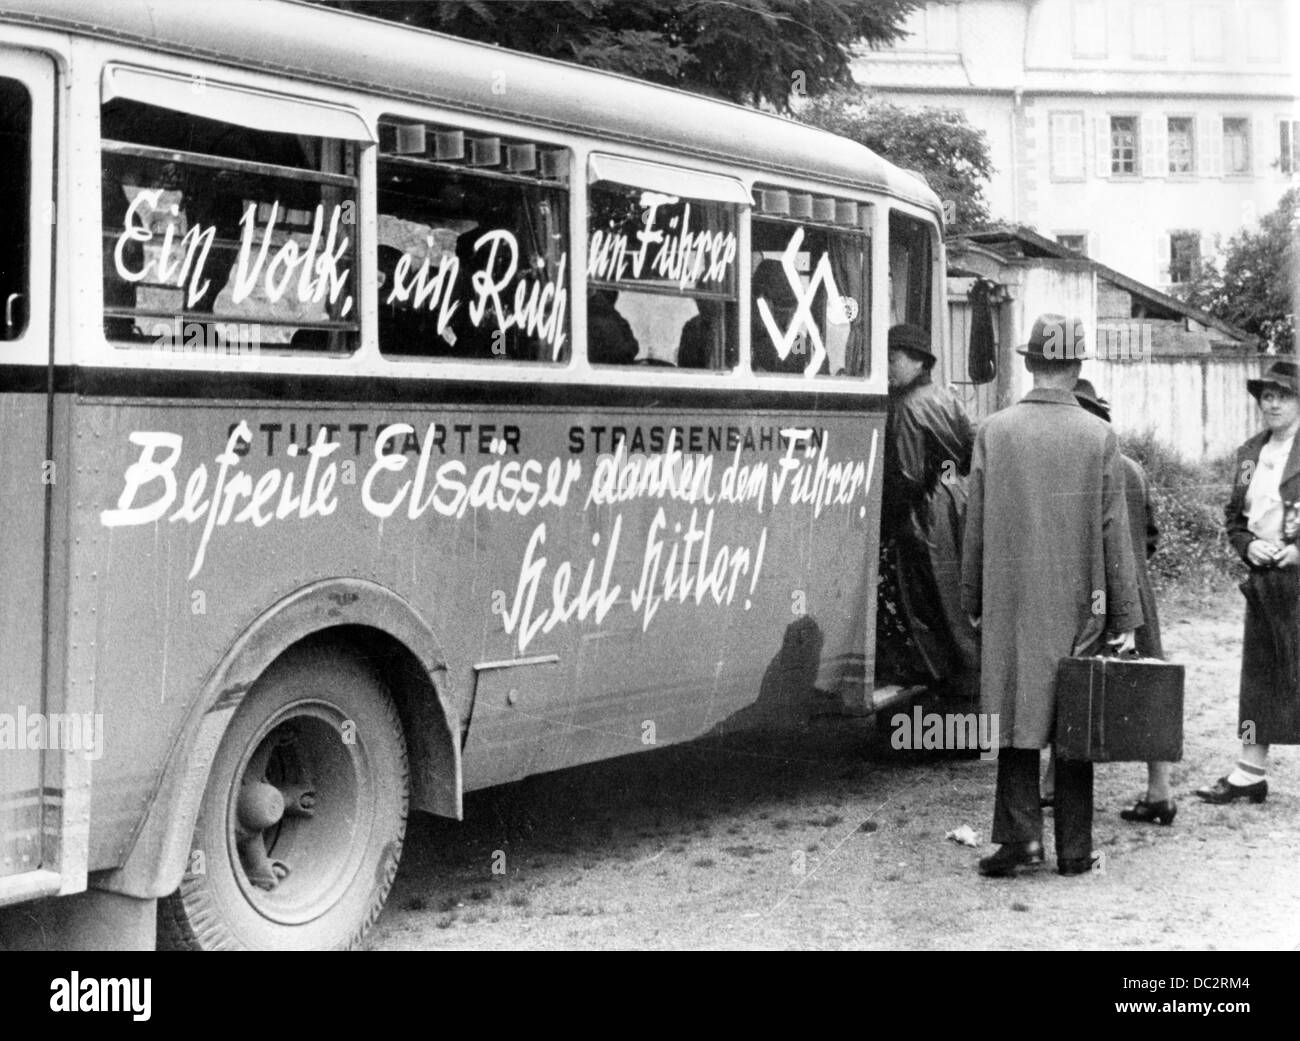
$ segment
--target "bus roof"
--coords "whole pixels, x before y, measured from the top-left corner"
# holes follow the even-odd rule
[[[301,2],[258,0],[195,3],[167,0],[0,0],[0,19],[115,40],[150,49],[397,98],[429,102],[483,115],[513,117],[527,124],[595,136],[612,141],[663,146],[674,153],[744,166],[758,172],[791,174],[831,185],[880,191],[940,215],[939,200],[917,175],[898,169],[864,146],[782,117],[613,74]],[[436,47],[437,77],[431,75],[430,47]]]

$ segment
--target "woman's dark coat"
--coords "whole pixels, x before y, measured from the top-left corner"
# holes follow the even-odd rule
[[[1246,525],[1246,493],[1261,451],[1271,435],[1265,430],[1238,448],[1236,474],[1232,495],[1224,513],[1229,541],[1251,571],[1240,587],[1247,600],[1239,704],[1240,738],[1257,744],[1300,744],[1300,655],[1296,651],[1300,638],[1300,569],[1255,568],[1246,558],[1247,548],[1255,537]],[[1282,473],[1279,492],[1287,514],[1300,502],[1300,436],[1296,437]],[[1296,543],[1294,531],[1284,542]]]

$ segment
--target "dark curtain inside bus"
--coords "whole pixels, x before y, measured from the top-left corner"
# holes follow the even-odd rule
[[[408,159],[379,161],[378,229],[380,347],[384,354],[526,361],[564,361],[569,357],[567,261],[567,192],[561,188],[452,169]]]
[[[4,161],[0,163],[0,196],[6,201],[0,208],[0,299],[4,309],[0,340],[12,340],[21,335],[26,326],[28,303],[28,277],[29,259],[31,98],[24,85],[11,79],[0,78],[0,146],[3,150]]]
[[[660,193],[635,186],[603,181],[590,186],[587,324],[588,358],[594,364],[636,364],[718,370],[733,368],[738,358],[735,259],[735,205]]]
[[[869,283],[866,277],[869,252],[869,241],[865,236],[830,234],[829,239],[829,253],[832,272],[841,293],[847,333],[843,349],[843,367],[834,374],[860,377],[868,374],[870,317],[869,296]]]
[[[903,323],[915,325],[928,332],[932,329],[931,282],[931,233],[928,224],[892,211],[889,220],[890,246],[891,326]]]
[[[808,311],[825,354],[815,369],[817,376],[865,376],[869,357],[869,311],[868,302],[869,238],[864,234],[796,222],[755,219],[752,231],[753,262],[751,316],[751,352],[754,371],[805,375],[817,351],[806,318],[800,314],[799,302],[812,293]],[[795,267],[793,282],[783,262],[787,255]],[[832,293],[839,305],[832,306]]]
[[[359,326],[354,291],[356,260],[356,182],[342,176],[344,143],[262,131],[116,98],[103,106],[102,184],[105,330],[111,339],[250,348],[264,345],[342,351],[355,347]]]

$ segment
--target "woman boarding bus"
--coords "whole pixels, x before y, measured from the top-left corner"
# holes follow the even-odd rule
[[[616,77],[311,6],[0,0],[0,108],[7,151],[0,390],[3,455],[0,719],[1,904],[72,893],[119,945],[160,940],[188,947],[300,948],[354,946],[379,912],[396,871],[409,809],[460,817],[464,791],[714,732],[803,721],[812,684],[862,705],[870,695],[887,328],[907,321],[940,342],[938,200],[920,183],[859,146],[779,118]]]

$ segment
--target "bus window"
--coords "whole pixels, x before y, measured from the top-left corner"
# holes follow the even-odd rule
[[[519,139],[474,134],[454,128],[384,120],[380,126],[378,213],[380,350],[391,355],[560,362],[569,357],[567,266],[569,151]]]
[[[736,225],[738,204],[689,194],[692,184],[705,188],[723,180],[681,171],[681,185],[672,184],[673,172],[652,178],[658,183],[643,186],[604,179],[595,165],[589,193],[588,312],[587,325],[588,359],[594,364],[647,364],[718,370],[733,368],[737,357]],[[603,159],[614,169],[636,170],[632,162],[593,156],[593,164]],[[729,196],[729,181],[715,194]]]
[[[0,209],[0,302],[3,306],[3,324],[0,328],[0,340],[13,340],[21,336],[26,326],[30,238],[28,225],[30,217],[30,147],[32,102],[26,87],[12,79],[0,78],[0,143],[5,159],[0,165],[0,195],[6,202]]]
[[[932,259],[931,228],[926,223],[892,211],[889,218],[890,302],[890,326],[905,322],[930,332],[932,303],[931,298]]]
[[[757,189],[758,213],[753,221],[751,247],[751,359],[755,372],[857,378],[867,375],[870,352],[869,290],[870,242],[863,226],[868,208],[850,200],[816,197],[774,188]]]
[[[102,170],[105,333],[111,340],[218,349],[223,353],[240,353],[266,347],[345,352],[356,347],[359,321],[355,297],[357,191],[354,144],[345,141],[260,130],[116,96],[102,106]]]

